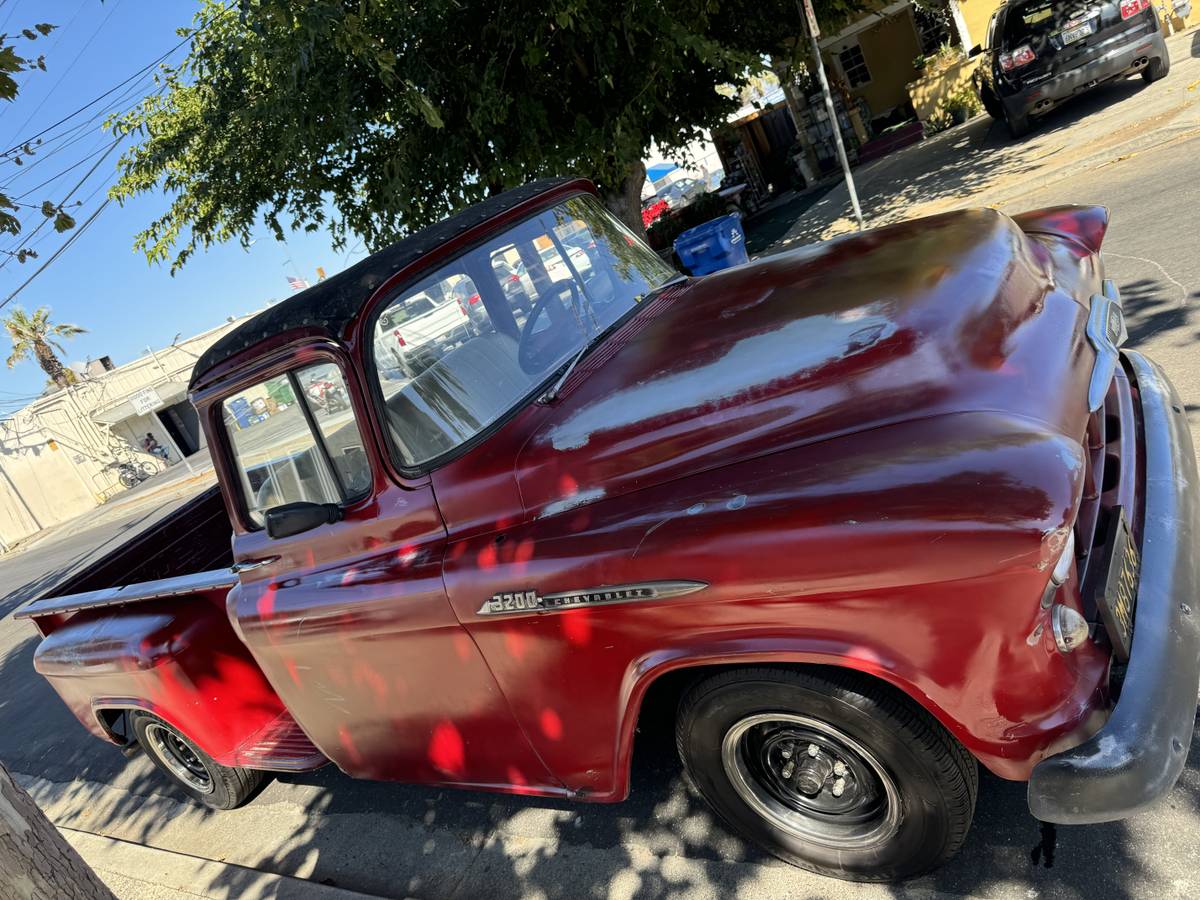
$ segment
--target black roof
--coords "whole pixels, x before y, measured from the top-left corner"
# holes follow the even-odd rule
[[[308,326],[323,329],[333,336],[339,336],[378,287],[394,274],[452,238],[542,193],[577,180],[569,176],[539,180],[488,198],[445,219],[410,235],[339,273],[269,308],[222,337],[201,355],[193,370],[191,384],[193,389],[204,375],[214,367],[267,338],[291,329]]]

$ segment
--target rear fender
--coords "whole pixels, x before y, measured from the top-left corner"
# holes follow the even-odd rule
[[[1043,234],[1058,237],[1076,245],[1088,254],[1095,254],[1099,252],[1108,227],[1109,210],[1102,206],[1057,206],[1027,212],[1011,217],[1026,234]]]

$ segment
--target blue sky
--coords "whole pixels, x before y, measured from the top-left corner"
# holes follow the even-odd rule
[[[79,324],[90,332],[67,342],[67,363],[109,354],[119,365],[145,353],[145,346],[165,347],[181,332],[184,338],[292,293],[285,277],[294,274],[315,281],[315,268],[322,265],[330,275],[365,256],[361,246],[336,254],[323,234],[294,233],[283,245],[262,228],[248,252],[235,243],[197,254],[172,278],[166,265],[151,265],[132,249],[134,235],[168,207],[167,196],[144,195],[121,207],[112,202],[76,241],[11,302],[31,311],[42,305],[51,307],[54,320]],[[12,33],[41,21],[60,27],[32,45],[19,41],[18,53],[44,53],[48,71],[18,75],[21,91],[14,103],[0,103],[0,151],[12,147],[69,114],[138,71],[181,41],[174,30],[189,24],[198,4],[179,0],[1,0],[0,30]],[[65,134],[134,87],[120,109],[142,96],[141,78],[46,135],[64,135],[18,167],[10,159],[0,159],[0,186],[13,198],[62,173],[21,202],[60,201],[96,160],[95,156],[68,172],[66,168],[105,147],[110,140],[97,122]],[[10,370],[0,365],[0,414],[14,410],[43,389],[45,377],[35,362],[27,361]],[[33,239],[40,258],[20,264],[13,258],[0,268],[0,300],[9,295],[71,235],[45,228]],[[109,156],[73,197],[90,201],[70,211],[81,224],[104,200],[105,186],[115,180],[118,151]],[[19,215],[32,229],[43,217],[36,209],[22,209]],[[16,249],[19,240],[0,236],[0,249]],[[10,349],[4,334],[0,344],[5,359]],[[186,46],[169,58],[182,60]]]

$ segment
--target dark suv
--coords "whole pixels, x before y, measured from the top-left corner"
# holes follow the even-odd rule
[[[1139,73],[1149,83],[1165,77],[1169,70],[1169,56],[1151,0],[1104,0],[1100,2],[1049,0],[1011,0],[998,8],[989,22],[985,45],[973,48],[970,55],[985,54],[973,76],[986,110],[995,118],[1005,120],[1012,135],[1019,138],[1029,130],[1031,117],[1043,114],[1069,98],[1111,79]]]

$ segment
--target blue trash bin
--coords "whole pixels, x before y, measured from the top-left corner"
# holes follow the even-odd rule
[[[693,275],[703,275],[745,263],[749,261],[740,215],[735,213],[711,220],[688,230],[679,235],[674,243],[674,248],[684,268]]]

